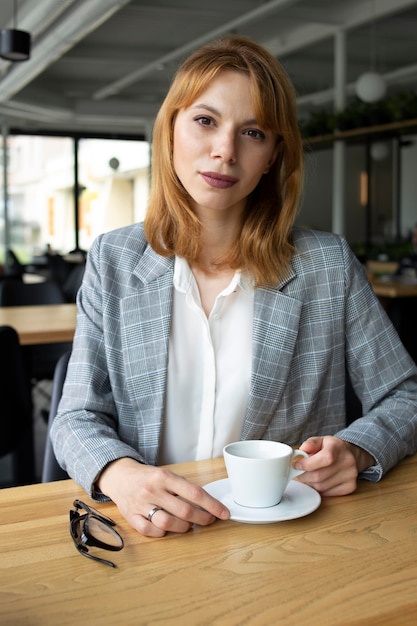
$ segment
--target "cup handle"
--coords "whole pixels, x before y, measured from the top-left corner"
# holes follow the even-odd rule
[[[299,475],[303,474],[305,470],[299,470],[295,468],[291,465],[288,480],[290,480]],[[299,456],[304,456],[302,457],[308,458],[309,455],[306,452],[299,449],[295,449],[294,451],[293,449],[292,459],[293,459]]]

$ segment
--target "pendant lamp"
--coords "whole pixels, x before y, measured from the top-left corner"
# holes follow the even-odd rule
[[[370,150],[370,154],[372,159],[376,161],[382,161],[386,159],[389,155],[389,148],[386,142],[379,141],[372,144]]]
[[[372,71],[363,73],[357,80],[355,86],[356,94],[363,102],[370,103],[376,102],[382,99],[386,93],[386,84],[384,79],[379,73]]]
[[[385,96],[387,88],[385,80],[375,69],[375,2],[373,0],[372,5],[372,14],[370,22],[370,46],[371,50],[370,55],[370,70],[364,73],[357,79],[355,87],[356,94],[363,102],[370,103],[377,102]]]
[[[30,59],[31,41],[31,37],[30,33],[16,29],[17,0],[13,0],[13,29],[2,29],[0,32],[0,57],[8,61],[16,62],[17,61],[24,61]]]

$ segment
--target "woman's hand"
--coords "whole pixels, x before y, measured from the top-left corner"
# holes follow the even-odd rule
[[[218,519],[228,520],[230,513],[226,507],[200,487],[164,468],[141,464],[131,458],[122,458],[111,463],[102,471],[97,484],[103,494],[111,498],[130,525],[145,536],[162,537],[168,532],[185,533],[195,524],[206,526]],[[152,520],[148,521],[147,516],[155,506],[159,509],[152,516]]]
[[[298,481],[309,485],[325,496],[335,496],[349,494],[356,490],[358,473],[374,464],[374,459],[370,454],[361,448],[332,435],[322,437],[310,437],[299,447],[311,456],[298,460],[296,464],[297,469],[304,469],[305,473],[297,477]]]

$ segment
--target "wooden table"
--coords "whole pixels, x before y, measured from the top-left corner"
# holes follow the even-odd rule
[[[125,540],[125,548],[117,554],[100,550],[119,566],[113,569],[79,556],[70,538],[68,512],[75,497],[79,497],[92,504],[72,480],[0,490],[0,562],[1,582],[0,623],[4,626],[72,626],[77,623],[167,626],[193,625],[219,626],[295,624],[329,626],[353,624],[366,626],[392,624],[404,626],[417,624],[417,455],[404,461],[376,485],[362,480],[355,495],[323,499],[320,508],[307,517],[268,525],[252,525],[218,521],[210,527],[193,529],[185,535],[169,535],[161,539],[143,538],[128,526],[112,503],[100,504],[95,506],[115,519]],[[175,471],[202,485],[225,476],[223,460],[217,459],[175,466]]]
[[[398,277],[386,278],[369,276],[372,287],[380,302],[390,318],[399,335],[402,342],[413,359],[417,364],[417,338],[415,330],[415,322],[417,311],[417,284],[413,281],[402,280]]]
[[[59,304],[57,305],[45,305],[0,307],[0,325],[7,325],[15,328],[19,336],[20,343],[23,347],[22,352],[28,379],[32,379],[33,366],[40,351],[54,352],[50,357],[51,363],[58,359],[62,352],[59,348],[55,355],[55,349],[41,345],[72,342],[75,330],[77,310],[76,304]],[[23,472],[21,480],[28,482],[34,482],[36,478],[35,474],[34,447],[34,424],[32,420],[32,428],[28,430],[24,445],[24,451],[21,455],[25,462],[21,471]]]
[[[413,282],[408,282],[399,278],[383,278],[370,276],[370,281],[373,289],[376,295],[381,298],[402,298],[417,297],[417,283]]]
[[[67,342],[72,341],[75,329],[77,308],[75,304],[60,304],[56,305],[42,305],[28,306],[0,307],[0,325],[8,325],[14,327],[18,333],[21,345],[28,345],[52,343]]]

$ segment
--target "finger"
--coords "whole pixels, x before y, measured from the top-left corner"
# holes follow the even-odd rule
[[[295,468],[298,469],[303,470],[310,473],[314,472],[318,472],[331,466],[335,462],[332,456],[322,451],[311,455],[305,458],[303,457],[297,457],[295,464]]]
[[[136,531],[145,536],[159,538],[165,536],[166,532],[185,533],[191,528],[192,524],[189,523],[174,517],[162,509],[158,509],[153,515],[150,522],[145,515],[135,514],[126,518],[129,523]]]
[[[230,512],[221,502],[210,495],[201,487],[173,474],[171,483],[167,485],[169,491],[179,497],[170,499],[167,493],[165,504],[160,505],[173,515],[194,523],[201,525],[205,525],[212,522],[212,517],[227,520],[230,516]]]
[[[152,526],[158,530],[151,529],[150,532],[153,533],[160,531],[164,536],[166,532],[185,533],[192,527],[191,523],[183,520],[172,515],[163,509],[158,509],[157,511],[152,517],[151,521],[147,522]],[[158,536],[157,534],[152,536]]]
[[[337,469],[333,467],[329,467],[313,472],[307,472],[298,477],[297,480],[312,487],[323,495],[343,495],[355,491],[357,484],[357,472],[351,468]]]
[[[332,486],[328,488],[323,487],[320,491],[321,495],[326,496],[344,496],[354,492],[357,488],[357,480],[352,480],[354,481],[349,481],[337,484]]]
[[[324,437],[310,437],[301,444],[300,449],[311,455],[316,453],[320,451],[323,447],[323,443]]]
[[[157,527],[165,532],[180,533],[186,533],[192,528],[193,524],[189,522],[176,517],[165,511],[162,511],[158,513],[157,519],[153,522]]]
[[[149,522],[143,515],[135,514],[131,516],[126,516],[128,523],[140,534],[148,537],[152,537],[159,538],[164,536],[166,532],[163,528],[159,528],[157,525],[152,522]]]
[[[165,468],[157,468],[157,473],[153,469],[147,471],[155,473],[156,480],[149,480],[143,485],[142,494],[142,498],[149,502],[155,502],[161,507],[167,510],[175,516],[182,517],[183,508],[178,500],[187,502],[192,504],[195,510],[191,510],[189,507],[185,509],[186,513],[191,514],[191,518],[187,520],[196,523],[202,523],[205,519],[207,524],[209,521],[207,515],[201,515],[198,511],[202,509],[207,513],[217,518],[224,519],[228,519],[230,515],[229,510],[219,501],[210,495],[201,487],[195,484]]]
[[[321,446],[319,450],[314,453],[310,453],[309,457],[305,459],[297,460],[296,468],[311,472],[321,470],[329,467],[343,469],[351,464],[353,457],[350,453],[348,454],[344,442],[333,437],[325,437],[321,439]]]

